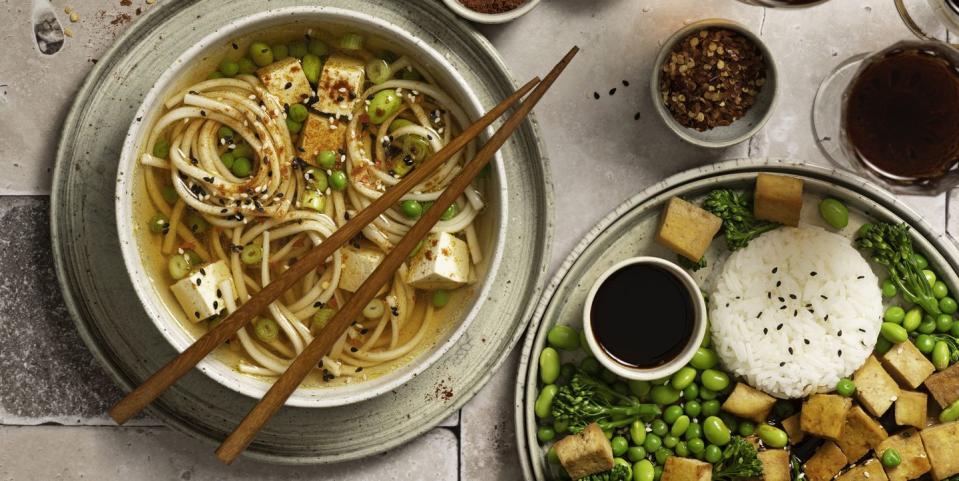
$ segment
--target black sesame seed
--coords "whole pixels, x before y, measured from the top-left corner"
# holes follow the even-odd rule
[[[622,80],[622,85],[625,87],[627,87],[631,84],[626,80]]]
[[[777,299],[781,302],[785,302],[785,298],[781,296]]]
[[[794,352],[792,347],[789,347],[788,350],[789,354],[792,355],[793,355]]]
[[[810,343],[810,340],[806,339],[804,339],[804,343],[807,345],[811,344]]]
[[[218,306],[218,302],[214,300],[212,304],[213,310],[217,310]]]
[[[784,310],[788,308],[787,307],[786,305],[782,305],[780,308],[780,310]]]
[[[763,328],[763,332],[765,334],[763,335],[768,334],[768,328]]]
[[[216,294],[217,298],[222,298],[222,293],[220,289],[217,289]]]
[[[770,299],[772,298],[772,294],[771,292],[767,292],[767,298]]]
[[[840,330],[837,332],[837,336],[840,337],[842,336],[842,330]]]
[[[641,114],[640,112],[636,112],[634,115],[634,120],[639,120],[641,118]]]
[[[776,287],[780,287],[782,284],[782,282],[781,281],[777,281],[776,286]]]
[[[761,311],[757,314],[756,318],[759,319],[763,314],[763,312]]]
[[[786,366],[785,365],[785,362],[780,362],[779,366],[782,367]]]
[[[776,274],[778,271],[778,267],[774,267],[771,272],[773,273],[771,274]]]
[[[202,282],[202,279],[200,278],[199,277],[196,281],[196,283],[198,287],[201,286]]]
[[[812,271],[811,273],[810,271],[810,276],[816,277],[817,273],[816,271]]]
[[[862,279],[865,279],[865,276],[861,275],[856,278],[860,280]]]
[[[784,324],[783,323],[779,323],[781,324],[778,324],[776,329],[779,330],[781,330],[783,328]]]
[[[599,93],[594,91],[593,95],[594,99],[600,99],[600,95]]]
[[[841,357],[842,355],[842,350],[840,350],[842,349],[838,350],[838,357]]]
[[[725,306],[726,308],[730,307],[730,303],[726,303]]]
[[[824,295],[820,295],[820,297],[824,300],[828,300],[828,297]]]
[[[314,309],[315,308],[322,308],[324,304],[322,302],[318,301],[313,304]]]
[[[858,330],[863,333],[867,332],[866,331],[865,329],[861,328],[858,329]]]
[[[200,317],[200,315],[198,311],[195,311],[194,314],[197,319],[201,318]]]
[[[357,367],[355,370],[355,372],[359,373],[360,372],[363,370],[363,367]]]
[[[798,299],[796,298],[798,297],[794,294],[790,294],[789,297],[794,300]]]
[[[824,318],[825,321],[828,321],[829,317],[829,314],[826,314],[826,316]]]
[[[794,310],[794,317],[797,317],[798,315],[798,310]]]
[[[609,95],[611,96],[615,94],[617,89],[616,88],[612,88],[611,90],[610,88]]]
[[[362,328],[364,329],[361,329],[360,333],[363,335],[367,334],[370,331],[366,328]]]
[[[350,352],[354,353],[358,351],[358,348],[354,347],[351,347],[350,350]]]

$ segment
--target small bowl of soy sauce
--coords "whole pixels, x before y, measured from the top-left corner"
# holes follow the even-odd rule
[[[706,304],[699,287],[691,276],[679,266],[669,261],[654,257],[635,257],[617,263],[601,275],[589,292],[584,308],[584,334],[591,351],[600,363],[618,376],[634,380],[654,380],[667,377],[687,364],[703,341],[706,330]]]

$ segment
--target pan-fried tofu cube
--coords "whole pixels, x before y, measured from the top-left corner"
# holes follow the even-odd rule
[[[897,425],[915,427],[921,429],[926,426],[928,396],[924,393],[911,391],[901,391],[900,395],[895,404],[895,421]]]
[[[721,228],[722,220],[718,217],[696,206],[677,197],[673,197],[669,201],[662,216],[657,235],[657,241],[678,254],[694,262],[698,262],[707,250],[713,238]]]
[[[348,57],[337,55],[331,55],[324,64],[318,84],[317,91],[318,100],[312,106],[321,112],[337,116],[350,116],[358,97],[362,92],[362,88],[365,78],[365,67],[362,61]]]
[[[858,406],[853,406],[845,418],[845,426],[837,443],[850,462],[856,461],[888,437],[888,433],[881,425]]]
[[[613,468],[613,460],[612,449],[602,430],[596,423],[592,423],[579,433],[567,436],[554,444],[554,450],[561,464],[572,479],[579,479],[594,474],[607,471]]]
[[[930,470],[930,463],[921,438],[916,429],[910,429],[894,436],[890,436],[877,447],[876,451],[880,456],[888,449],[895,449],[900,455],[902,464],[893,468],[884,468],[890,481],[907,481],[917,478]]]
[[[883,355],[881,361],[883,366],[891,376],[900,383],[913,389],[921,385],[929,376],[935,372],[935,367],[918,349],[912,342],[902,342],[895,345]]]
[[[293,105],[304,102],[313,96],[313,91],[299,61],[291,57],[265,66],[257,70],[257,75],[265,87],[267,91],[276,96],[282,105]]]
[[[350,246],[346,246],[340,249],[342,260],[342,266],[340,278],[339,287],[350,292],[355,292],[380,264],[384,258],[384,254],[376,250],[362,247],[358,248]]]
[[[848,398],[836,395],[824,394],[814,394],[805,401],[802,408],[800,421],[802,430],[812,435],[835,440],[841,436],[844,424],[841,420],[845,419],[852,405],[852,401]]]
[[[234,299],[236,298],[232,275],[225,262],[221,260],[214,263],[208,264],[194,271],[189,275],[170,286],[172,292],[188,318],[195,323],[211,317],[226,309],[226,304],[221,284],[225,281],[230,283],[229,291],[234,293]]]
[[[838,446],[833,441],[826,441],[804,465],[804,471],[809,480],[814,481],[828,481],[838,474],[847,463],[847,459]]]
[[[933,477],[937,480],[941,480],[959,473],[959,421],[952,422],[931,427],[921,430],[920,435],[930,463]]]
[[[757,456],[763,467],[763,472],[761,477],[753,479],[761,479],[764,481],[791,481],[790,457],[786,450],[780,449],[768,449],[758,453]]]
[[[874,458],[870,458],[865,462],[850,469],[838,477],[836,481],[889,481],[880,462]]]
[[[443,289],[454,289],[464,284],[469,280],[470,260],[468,246],[466,242],[451,234],[443,232],[431,233],[424,241],[423,246],[410,263],[408,277],[409,284],[415,288],[428,290]]]
[[[854,373],[853,380],[856,386],[856,396],[859,402],[874,416],[881,417],[898,397],[901,391],[897,383],[882,367],[879,362],[874,356],[870,356],[863,365]]]
[[[932,375],[927,378],[924,384],[929,391],[940,406],[944,408],[959,399],[959,362],[945,370]]]
[[[735,387],[733,391],[722,405],[722,410],[743,418],[749,419],[757,423],[764,423],[776,401],[776,399],[763,392],[749,386],[744,383],[740,382]]]
[[[347,128],[347,122],[338,120],[333,117],[310,113],[303,124],[298,143],[298,155],[311,165],[316,165],[316,157],[321,151],[328,150],[336,152],[342,149],[345,143]]]
[[[662,474],[661,481],[711,481],[712,477],[712,465],[708,463],[694,459],[675,456],[670,456],[666,461]]]
[[[757,218],[796,227],[799,223],[802,206],[803,180],[793,177],[761,173],[757,177],[754,201],[754,213]]]
[[[805,434],[801,427],[801,414],[797,413],[781,421],[782,426],[788,436],[790,444],[798,444],[805,438]]]

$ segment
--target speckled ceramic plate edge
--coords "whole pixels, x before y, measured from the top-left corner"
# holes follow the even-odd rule
[[[66,139],[73,138],[90,96],[103,81],[112,64],[125,55],[124,45],[150,30],[158,27],[176,13],[178,7],[190,3],[185,0],[175,3],[171,2],[150,10],[116,40],[114,46],[104,53],[83,82],[74,102],[65,118],[62,137],[57,150],[51,198],[51,231],[56,271],[64,300],[84,342],[115,382],[126,390],[132,389],[132,384],[121,368],[108,358],[98,345],[98,335],[86,321],[89,310],[76,286],[78,279],[67,260],[72,250],[64,243],[69,242],[69,232],[57,223],[62,215],[71,215],[67,208],[57,206],[70,197],[67,168],[74,149]],[[360,458],[384,452],[428,431],[455,412],[484,386],[522,336],[536,304],[528,303],[526,308],[515,316],[516,321],[507,340],[499,351],[488,362],[487,368],[467,389],[459,391],[453,401],[445,405],[443,410],[417,428],[378,443],[375,447],[332,456],[318,455],[302,456],[287,456],[250,448],[244,455],[262,461],[286,464],[320,464]],[[515,84],[511,73],[488,40],[449,12],[441,9],[437,14],[466,41],[473,43],[489,63],[488,67],[496,73],[498,86]],[[539,233],[533,243],[540,246],[527,288],[531,299],[539,296],[543,289],[553,232],[552,212],[547,208],[537,219]],[[548,159],[534,114],[527,118],[527,148],[540,162],[538,168],[543,190],[537,205],[548,206],[552,204],[553,191]],[[179,415],[151,406],[147,411],[172,427],[212,446],[217,442],[208,432],[198,430]]]
[[[845,171],[778,159],[739,159],[718,163],[678,173],[641,191],[617,207],[588,232],[565,259],[546,287],[533,315],[521,350],[514,396],[514,415],[517,448],[524,480],[545,480],[540,469],[541,461],[534,459],[540,449],[528,427],[527,415],[534,400],[529,394],[535,389],[535,381],[531,382],[537,371],[534,359],[545,343],[545,335],[556,319],[545,319],[552,311],[555,294],[570,280],[566,277],[594,242],[625,215],[664,194],[689,184],[728,174],[768,172],[808,176],[835,184],[875,203],[911,225],[914,239],[920,239],[921,247],[932,247],[937,253],[934,263],[950,265],[953,271],[949,276],[955,286],[959,269],[959,246],[944,233],[938,232],[917,213],[891,193],[867,180]]]

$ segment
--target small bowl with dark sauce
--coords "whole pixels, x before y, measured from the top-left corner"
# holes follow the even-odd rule
[[[686,271],[674,263],[656,257],[635,257],[617,263],[600,276],[589,292],[585,303],[583,323],[585,337],[591,351],[602,365],[620,377],[636,380],[651,380],[663,378],[672,374],[688,363],[704,339],[706,328],[706,306],[698,285]]]

